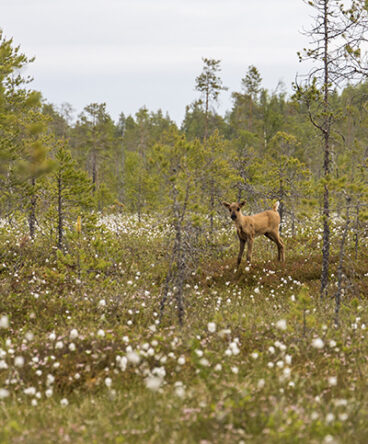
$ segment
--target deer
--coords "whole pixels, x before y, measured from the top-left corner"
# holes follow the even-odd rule
[[[279,234],[280,216],[278,212],[279,202],[276,202],[273,206],[271,210],[267,210],[253,215],[243,215],[241,209],[245,205],[245,201],[231,203],[223,202],[221,203],[229,210],[231,219],[234,221],[240,243],[240,249],[237,260],[237,268],[240,265],[245,247],[245,243],[247,243],[247,261],[251,263],[254,238],[263,235],[265,236],[276,244],[278,249],[278,260],[284,263],[285,259],[284,246]]]

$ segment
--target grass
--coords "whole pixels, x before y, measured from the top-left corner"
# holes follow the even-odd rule
[[[368,374],[367,315],[368,258],[363,244],[357,260],[349,256],[345,266],[344,295],[339,328],[334,325],[334,299],[320,301],[318,292],[321,265],[319,232],[314,226],[293,237],[285,233],[287,260],[283,266],[274,261],[275,247],[266,240],[256,240],[253,265],[248,270],[245,262],[238,271],[234,269],[238,246],[233,231],[220,233],[221,250],[208,253],[188,280],[185,290],[185,325],[179,329],[174,300],[169,301],[162,322],[158,323],[161,288],[167,269],[167,230],[158,225],[154,232],[130,218],[105,222],[108,228],[79,239],[71,233],[68,240],[68,252],[60,255],[41,234],[32,244],[24,235],[22,228],[2,228],[0,236],[3,247],[0,254],[0,317],[5,323],[0,331],[0,443],[55,443],[224,443],[269,443],[366,443],[368,438],[368,411],[367,378]],[[338,251],[332,251],[331,296],[334,290]],[[336,228],[334,245],[338,245],[339,232]]]

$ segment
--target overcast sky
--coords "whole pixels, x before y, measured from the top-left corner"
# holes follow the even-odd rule
[[[34,79],[33,88],[40,90],[47,101],[60,105],[68,101],[78,114],[87,104],[94,102],[106,102],[108,110],[115,120],[121,112],[133,115],[142,105],[153,111],[161,109],[180,124],[183,118],[186,106],[199,97],[195,89],[195,78],[202,70],[202,57],[221,59],[221,78],[230,91],[221,94],[218,112],[223,113],[231,108],[231,91],[240,91],[240,83],[250,65],[255,65],[261,73],[264,87],[274,90],[281,79],[289,90],[297,72],[306,73],[307,67],[299,63],[296,52],[309,44],[301,29],[310,27],[312,10],[301,0],[0,0],[0,25],[6,37],[11,37],[27,56],[35,56],[37,60],[26,70]]]

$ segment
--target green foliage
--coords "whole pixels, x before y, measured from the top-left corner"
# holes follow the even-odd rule
[[[56,144],[54,151],[54,157],[56,164],[52,174],[48,178],[43,181],[45,205],[48,209],[45,214],[45,219],[51,238],[57,238],[57,246],[62,249],[63,243],[64,233],[67,228],[74,230],[74,224],[78,216],[81,216],[92,223],[96,219],[91,211],[95,208],[95,199],[93,195],[93,185],[86,172],[77,167],[77,162],[73,160],[66,141],[61,138]]]
[[[162,278],[167,270],[167,232],[156,229],[162,220],[153,218],[142,225],[125,215],[105,217],[103,226],[89,236],[82,221],[82,232],[71,231],[69,252],[56,251],[46,237],[38,236],[32,243],[23,238],[21,226],[0,228],[0,242],[8,247],[0,251],[0,283],[2,290],[0,317],[8,315],[9,328],[0,327],[1,359],[0,384],[3,408],[0,414],[0,440],[50,442],[68,437],[75,442],[116,442],[136,439],[155,442],[172,441],[189,442],[258,440],[265,435],[276,442],[320,442],[328,436],[347,442],[363,442],[368,431],[365,420],[368,403],[364,388],[368,371],[366,359],[367,300],[359,295],[368,288],[366,248],[362,249],[353,283],[345,297],[339,330],[331,326],[332,300],[322,306],[318,305],[319,255],[306,242],[318,243],[318,224],[306,220],[296,237],[285,236],[288,254],[286,265],[280,266],[267,260],[267,244],[259,239],[260,256],[250,269],[234,274],[234,262],[225,248],[219,258],[209,250],[187,283],[186,294],[187,317],[181,330],[171,322],[176,303],[167,306],[168,316],[157,324]],[[175,165],[180,159],[183,172],[193,169],[191,158],[195,147],[184,140],[173,138]],[[232,243],[233,236],[229,231],[220,241],[223,248]],[[110,415],[118,411],[113,422]]]

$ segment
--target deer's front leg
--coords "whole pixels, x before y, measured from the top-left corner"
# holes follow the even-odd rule
[[[253,242],[253,238],[249,236],[247,239],[247,260],[250,264],[252,256]]]
[[[241,262],[242,257],[244,250],[245,245],[245,241],[239,237],[240,247],[239,253],[237,261],[237,264],[238,268]]]

